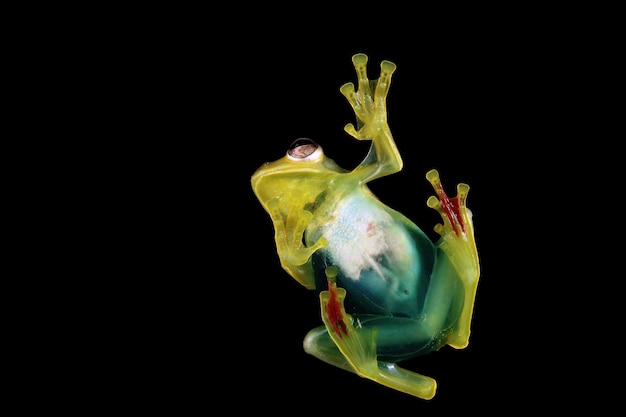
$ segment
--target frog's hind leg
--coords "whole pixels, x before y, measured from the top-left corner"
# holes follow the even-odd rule
[[[355,327],[352,317],[345,312],[343,303],[346,293],[345,289],[337,287],[335,283],[336,270],[332,267],[327,269],[328,283],[328,290],[320,293],[322,316],[325,326],[311,330],[307,335],[304,341],[304,348],[306,352],[328,363],[394,389],[424,399],[432,399],[435,394],[437,385],[434,379],[402,368],[393,363],[379,362],[377,358],[377,329],[362,327],[357,323]]]
[[[437,383],[433,378],[407,370],[393,363],[388,362],[376,361],[375,357],[367,354],[360,358],[353,355],[348,360],[331,336],[332,332],[328,330],[326,326],[321,326],[309,331],[304,340],[304,351],[327,363],[394,389],[427,400],[432,399],[436,393]],[[370,330],[353,328],[348,331],[350,336],[343,336],[339,343],[345,351],[363,351],[362,344],[368,345],[372,342],[371,337],[363,333]],[[353,327],[351,323],[347,328]],[[370,348],[375,350],[375,345]]]
[[[448,339],[448,345],[457,348],[463,348],[468,345],[470,332],[471,319],[480,271],[478,254],[474,236],[474,232],[471,212],[466,206],[466,200],[469,189],[467,184],[462,183],[457,185],[457,197],[450,199],[446,194],[440,181],[438,171],[433,169],[426,173],[427,180],[431,183],[437,195],[429,198],[427,202],[428,206],[438,211],[442,218],[444,224],[437,224],[434,229],[441,237],[437,245],[448,257],[464,287],[464,303],[458,321]]]

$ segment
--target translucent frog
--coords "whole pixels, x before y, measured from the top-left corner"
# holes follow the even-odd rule
[[[466,206],[469,185],[461,183],[457,187],[457,197],[449,198],[444,191],[436,169],[425,173],[436,194],[427,199],[426,204],[440,213],[443,222],[434,227],[439,236],[435,243],[407,217],[382,203],[367,186],[369,181],[401,171],[403,163],[387,123],[386,99],[396,64],[385,60],[380,65],[380,77],[369,81],[366,69],[368,58],[364,53],[352,57],[358,80],[357,91],[353,83],[346,83],[340,89],[355,112],[358,129],[351,122],[345,126],[346,132],[358,140],[371,141],[370,150],[360,164],[351,171],[342,168],[324,154],[322,147],[311,139],[301,138],[294,141],[283,158],[264,164],[251,176],[252,189],[274,225],[276,249],[283,269],[303,286],[318,293],[323,324],[309,331],[303,342],[304,350],[323,361],[396,390],[427,400],[434,397],[437,387],[436,379],[400,367],[399,362],[435,351],[446,345],[459,349],[468,346],[472,314],[479,276],[479,259],[475,242],[471,211]]]

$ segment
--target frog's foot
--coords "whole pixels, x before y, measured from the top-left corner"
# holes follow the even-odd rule
[[[441,237],[438,245],[448,256],[463,283],[465,290],[465,298],[463,310],[455,331],[449,339],[449,344],[455,347],[460,348],[467,346],[469,335],[469,327],[480,270],[477,250],[475,242],[471,211],[465,206],[469,188],[467,184],[461,183],[457,185],[457,197],[449,198],[446,194],[440,181],[438,171],[433,169],[426,173],[427,180],[431,183],[438,197],[432,196],[426,201],[428,206],[438,211],[442,218],[444,224],[437,224],[434,229]]]
[[[328,282],[328,290],[320,292],[322,319],[332,340],[357,373],[363,376],[373,376],[377,371],[376,346],[376,336],[375,331],[363,328],[355,328],[352,317],[345,312],[344,301],[346,294],[346,290],[337,286],[335,282],[337,272],[335,267],[329,267],[326,271]]]
[[[327,245],[327,239],[321,238],[311,246],[305,246],[303,240],[304,232],[312,217],[312,212],[302,209],[303,205],[298,202],[291,204],[287,207],[281,207],[279,198],[276,198],[268,201],[267,206],[274,224],[276,247],[283,268],[291,272],[294,277],[303,285],[308,288],[314,288],[313,278],[303,278],[309,274],[303,273],[301,267],[307,263],[315,251]]]
[[[357,73],[358,81],[358,91],[355,91],[354,84],[350,82],[343,85],[340,89],[341,93],[346,97],[353,109],[357,117],[358,131],[351,123],[346,125],[345,129],[347,133],[359,140],[372,140],[379,131],[388,129],[387,124],[387,118],[386,99],[389,88],[392,75],[396,68],[395,64],[386,60],[381,62],[381,71],[378,80],[370,81],[367,76],[366,68],[368,57],[364,54],[360,53],[353,56],[352,60]]]
[[[392,363],[378,362],[376,351],[377,330],[361,327],[357,320],[356,327],[352,317],[345,312],[344,301],[346,294],[346,290],[336,286],[336,267],[329,267],[326,271],[328,282],[328,290],[320,292],[322,319],[331,338],[353,371],[358,375],[399,391],[425,399],[430,399],[434,397],[436,390],[436,381],[429,377],[406,370]],[[325,359],[330,363],[341,366],[337,359],[331,360]]]
[[[444,224],[437,224],[434,229],[441,237],[438,244],[448,255],[462,278],[470,282],[478,278],[478,256],[473,232],[472,213],[466,206],[466,201],[469,189],[468,184],[460,183],[457,187],[457,197],[449,198],[445,192],[439,178],[438,170],[432,169],[425,175],[435,190],[437,197],[431,196],[427,201],[428,206],[438,211],[442,218]]]

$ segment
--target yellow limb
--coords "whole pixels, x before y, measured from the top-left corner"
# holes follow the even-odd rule
[[[344,301],[346,294],[346,290],[335,285],[336,270],[333,266],[326,269],[329,285],[329,289],[320,293],[322,319],[331,338],[354,372],[360,376],[366,378],[393,389],[424,399],[432,399],[436,392],[437,385],[435,379],[401,368],[396,364],[377,361],[376,342],[377,334],[376,329],[367,329],[359,326],[355,327],[353,318],[345,312]]]
[[[427,201],[428,206],[438,211],[443,220],[443,224],[437,224],[434,229],[441,237],[437,245],[447,254],[455,268],[464,286],[464,303],[458,321],[448,339],[447,343],[451,346],[458,349],[465,348],[469,342],[472,315],[480,272],[478,254],[475,241],[471,211],[466,206],[466,201],[469,190],[469,185],[462,183],[457,185],[457,199],[449,199],[443,190],[437,171],[433,169],[427,173],[426,177],[435,190],[439,198],[432,196]]]
[[[320,239],[312,245],[308,247],[304,245],[303,238],[304,232],[312,217],[312,213],[303,209],[299,209],[300,204],[291,204],[287,209],[285,214],[281,211],[281,207],[278,199],[273,199],[268,201],[267,206],[274,225],[276,246],[282,267],[295,279],[302,285],[309,289],[315,288],[314,279],[314,275],[310,259],[313,253],[322,247],[326,246],[327,242],[325,238]]]

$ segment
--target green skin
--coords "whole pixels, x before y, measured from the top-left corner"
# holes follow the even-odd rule
[[[443,223],[434,227],[441,237],[435,244],[409,219],[380,202],[365,185],[372,180],[402,170],[402,161],[387,124],[386,98],[395,64],[383,60],[379,80],[369,81],[366,72],[367,56],[358,53],[352,59],[358,78],[358,92],[352,83],[345,84],[340,90],[355,111],[359,129],[348,123],[345,130],[358,140],[370,140],[372,145],[366,158],[352,171],[345,170],[323,154],[321,147],[309,140],[297,140],[285,157],[262,166],[253,175],[251,181],[254,192],[273,221],[277,251],[283,268],[302,285],[319,293],[323,325],[310,331],[304,339],[304,350],[326,362],[397,390],[425,399],[433,398],[436,391],[436,380],[400,367],[397,362],[438,350],[446,344],[458,349],[466,347],[469,340],[471,318],[479,275],[479,265],[470,212],[465,203],[469,188],[465,183],[457,186],[457,197],[449,199],[443,190],[436,169],[426,174],[438,197],[432,196],[426,203],[441,214]]]

